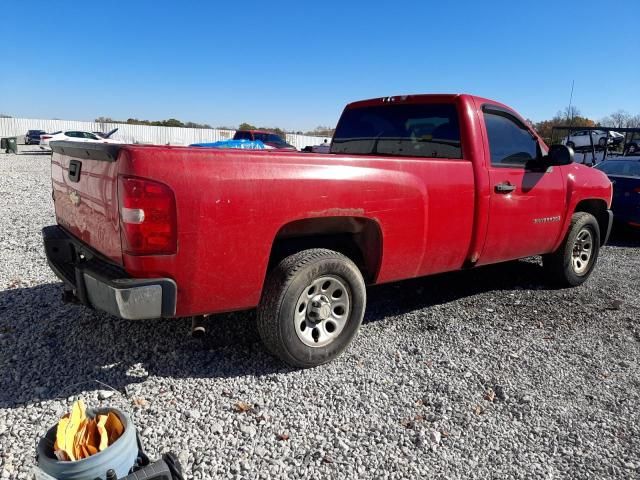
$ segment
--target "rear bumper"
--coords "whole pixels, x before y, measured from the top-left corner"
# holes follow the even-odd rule
[[[42,231],[45,250],[49,266],[64,283],[66,291],[71,293],[79,303],[106,312],[124,319],[132,320],[175,317],[177,286],[173,280],[168,278],[140,279],[131,278],[123,269],[99,257],[91,250],[58,226],[44,227]]]

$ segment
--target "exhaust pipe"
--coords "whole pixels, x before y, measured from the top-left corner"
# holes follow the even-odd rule
[[[191,336],[194,338],[202,338],[206,333],[206,329],[205,322],[208,315],[204,315],[200,316],[192,316]]]

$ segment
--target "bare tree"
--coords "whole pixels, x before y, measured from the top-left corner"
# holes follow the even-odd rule
[[[613,126],[617,128],[621,128],[625,127],[630,117],[630,116],[626,111],[622,110],[618,110],[610,115],[610,117],[613,123],[612,127]]]
[[[579,117],[581,113],[577,106],[570,106],[572,107],[567,106],[560,112],[556,115],[564,119],[568,122],[571,122],[575,117]]]
[[[627,122],[627,127],[630,128],[640,128],[640,114],[637,114],[633,116],[630,116]]]
[[[599,120],[597,126],[613,126],[613,122],[614,123],[611,117],[610,116],[606,116]]]

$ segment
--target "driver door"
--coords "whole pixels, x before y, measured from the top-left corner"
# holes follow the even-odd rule
[[[490,182],[490,200],[488,229],[484,248],[477,264],[486,264],[515,259],[550,252],[561,232],[564,208],[564,185],[561,167],[549,167],[546,172],[534,172],[526,169],[524,164],[541,154],[541,148],[537,138],[519,118],[501,107],[486,105],[482,108],[485,131],[485,138],[489,139],[484,148],[489,150],[485,154]]]

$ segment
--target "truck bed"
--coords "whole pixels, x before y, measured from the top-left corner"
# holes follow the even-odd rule
[[[258,302],[274,239],[304,230],[308,219],[324,218],[320,234],[329,234],[335,226],[349,222],[352,235],[358,236],[366,229],[377,229],[376,237],[384,240],[384,254],[377,265],[368,265],[368,282],[377,283],[441,272],[461,268],[467,258],[474,220],[474,177],[472,163],[467,160],[353,156],[329,154],[305,154],[296,152],[242,151],[180,147],[123,145],[118,148],[96,146],[88,153],[61,145],[53,148],[54,191],[58,223],[70,233],[138,278],[167,277],[175,280],[179,288],[177,316],[220,312],[254,307]],[[169,185],[175,192],[178,229],[177,252],[173,255],[134,256],[123,253],[118,217],[117,176],[143,177]],[[81,163],[80,181],[69,182],[69,163],[74,160]],[[371,241],[366,247],[380,253],[382,245]],[[72,204],[73,192],[81,198],[79,207]]]

